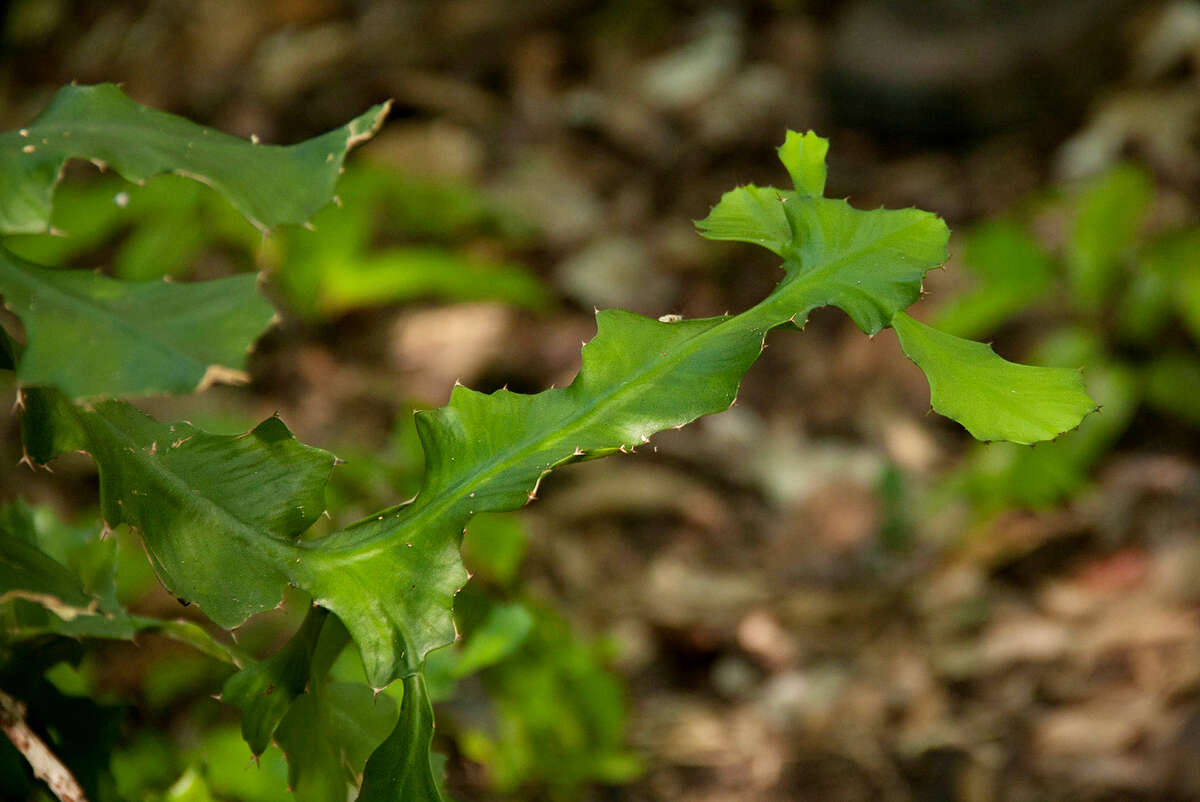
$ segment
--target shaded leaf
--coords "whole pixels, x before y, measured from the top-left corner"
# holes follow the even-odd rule
[[[246,275],[193,284],[157,282],[126,283],[87,271],[49,269],[27,262],[0,248],[0,287],[6,304],[25,324],[27,345],[17,367],[21,383],[54,385],[73,397],[191,391],[210,381],[238,379],[250,345],[274,318],[272,306],[256,292],[256,276]]]
[[[318,607],[313,607],[306,616],[300,628],[278,652],[266,659],[248,665],[227,680],[222,690],[221,701],[239,707],[242,712],[242,736],[256,756],[262,754],[269,745],[278,725],[287,713],[294,699],[303,693],[308,684],[313,654],[328,612]]]
[[[469,757],[486,765],[491,786],[503,792],[513,792],[533,784],[548,786],[551,798],[571,799],[578,794],[580,786],[589,782],[627,783],[640,773],[640,760],[628,751],[623,741],[627,709],[620,684],[605,666],[601,647],[576,639],[561,616],[546,608],[530,604],[531,628],[513,654],[484,671],[482,677],[493,701],[492,727],[471,727],[459,740]]]
[[[197,603],[219,625],[232,629],[251,614],[275,607],[304,548],[295,541],[324,510],[323,491],[335,458],[327,452],[298,443],[280,420],[271,417],[243,436],[209,435],[186,423],[164,424],[153,421],[123,401],[102,401],[89,408],[74,405],[54,390],[36,389],[26,392],[26,410],[22,420],[23,439],[31,458],[43,462],[68,449],[90,452],[99,467],[101,507],[106,522],[113,527],[123,522],[140,531],[149,556],[163,582],[177,596]]]
[[[296,700],[279,726],[276,736],[280,746],[287,756],[289,765],[289,785],[300,802],[320,802],[346,798],[349,785],[359,782],[369,757],[389,736],[396,724],[398,713],[395,702],[386,694],[376,695],[372,689],[360,683],[320,682]],[[392,799],[410,799],[407,795]]]
[[[1194,353],[1176,351],[1159,355],[1146,368],[1146,400],[1154,407],[1193,425],[1200,426],[1200,358]]]
[[[424,678],[419,672],[403,677],[404,692],[398,720],[392,732],[366,763],[361,791],[357,798],[359,802],[393,802],[398,799],[407,802],[441,802],[445,799],[440,788],[440,768],[435,768],[431,753],[433,729],[433,713]]]
[[[35,233],[47,230],[54,190],[66,159],[79,158],[103,162],[130,181],[141,181],[157,174],[171,172],[204,182],[222,193],[238,211],[262,230],[284,223],[302,224],[330,200],[347,149],[370,136],[386,116],[388,105],[376,106],[343,127],[301,143],[284,147],[257,144],[195,124],[189,120],[135,103],[112,84],[63,87],[36,120],[20,130],[0,134],[0,231],[7,233]]]
[[[17,361],[17,347],[3,327],[0,327],[0,369],[11,370],[15,368]]]
[[[495,264],[469,257],[441,247],[406,247],[371,254],[314,252],[297,249],[297,259],[287,262],[285,279],[289,292],[304,311],[314,311],[326,316],[335,316],[354,309],[389,303],[422,299],[436,299],[457,301],[496,300],[532,309],[544,308],[549,305],[549,290],[522,266],[508,264]]]
[[[79,638],[132,639],[138,632],[155,632],[189,645],[206,655],[228,664],[234,664],[239,656],[234,648],[214,638],[202,628],[192,622],[131,615],[116,605],[114,598],[100,599],[86,591],[77,574],[41,549],[31,528],[12,527],[21,518],[8,512],[0,523],[0,612],[5,620],[5,627],[0,633],[0,641],[9,643],[49,634]],[[110,553],[112,544],[104,544]]]

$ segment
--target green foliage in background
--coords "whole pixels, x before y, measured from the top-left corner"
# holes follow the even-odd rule
[[[23,344],[11,344],[21,396],[23,445],[35,463],[81,449],[98,465],[103,523],[136,530],[164,587],[229,630],[298,589],[312,599],[307,615],[286,644],[262,661],[230,651],[240,670],[225,682],[221,700],[242,711],[242,735],[256,755],[277,744],[287,758],[287,783],[302,800],[340,800],[360,782],[359,800],[443,800],[441,761],[433,754],[433,697],[475,672],[496,695],[495,728],[464,728],[463,750],[487,763],[501,789],[540,779],[559,797],[590,780],[621,781],[638,768],[618,744],[624,713],[592,647],[567,640],[562,622],[521,599],[464,591],[458,617],[473,636],[459,647],[454,607],[468,577],[461,540],[479,515],[517,509],[532,500],[543,477],[561,465],[637,449],[655,433],[728,408],[770,330],[802,329],[813,308],[837,305],[869,336],[892,326],[904,350],[929,378],[933,406],[980,437],[1032,444],[1073,429],[1094,408],[1078,369],[1026,367],[1007,362],[986,347],[925,326],[903,312],[918,299],[924,274],[944,261],[949,230],[937,216],[916,209],[861,211],[824,195],[826,140],[790,132],[779,153],[794,188],[743,187],[730,191],[698,226],[705,237],[763,244],[783,258],[784,277],[765,299],[744,312],[694,320],[656,320],[617,310],[597,312],[597,335],[583,349],[581,370],[571,385],[532,395],[454,388],[448,405],[413,416],[425,464],[417,495],[318,537],[310,529],[322,512],[334,456],[296,441],[281,421],[272,417],[241,436],[213,435],[184,422],[160,423],[115,396],[161,390],[190,390],[239,366],[215,362],[197,380],[185,382],[151,359],[111,375],[76,359],[58,359],[49,372],[35,356],[70,346],[62,334],[79,314],[113,320],[111,300],[136,298],[146,285],[115,279],[100,285],[12,257],[0,274],[0,291],[26,327]],[[238,210],[255,221],[304,222],[311,213],[312,186],[296,188],[296,199],[278,200],[311,173],[323,200],[333,197],[324,172],[382,121],[384,106],[325,136],[281,150],[231,139],[129,102],[112,87],[72,87],[28,130],[55,144],[27,165],[21,133],[0,140],[0,164],[20,164],[6,180],[30,201],[0,216],[13,233],[49,223],[44,164],[58,170],[65,155],[103,159],[128,178],[172,168],[226,190]],[[15,600],[44,607],[40,628],[62,627],[94,602],[31,548],[21,554],[41,586]],[[33,674],[25,701],[36,707],[39,677],[64,658],[28,660],[41,641],[5,630],[5,667]],[[466,549],[499,584],[511,577],[521,547],[487,542],[505,537],[502,527]],[[291,159],[268,191],[238,185],[226,163],[252,160],[261,152]],[[204,346],[203,326],[179,331],[168,322],[139,320],[138,341],[161,350]],[[190,800],[223,793],[217,779],[188,765],[166,793]],[[106,752],[78,769],[99,799],[111,798],[114,757]],[[122,355],[127,332],[117,325],[101,329],[94,347]],[[257,320],[247,312],[239,333],[249,347]],[[73,769],[80,755],[58,742]],[[191,291],[207,283],[159,286]],[[351,225],[350,243],[365,229]]]
[[[38,263],[59,266],[76,263],[104,247],[113,246],[112,271],[117,279],[191,279],[198,258],[209,252],[221,252],[243,271],[265,270],[292,312],[307,318],[334,318],[352,310],[390,303],[429,299],[444,301],[494,300],[534,310],[546,309],[551,301],[549,292],[529,271],[517,265],[472,254],[449,244],[469,237],[482,243],[518,244],[530,236],[530,228],[519,218],[466,185],[410,178],[382,166],[361,162],[347,167],[337,186],[337,203],[310,216],[307,227],[289,227],[265,237],[210,188],[186,178],[170,175],[138,187],[109,176],[60,188],[52,213],[53,229],[69,236],[14,236],[7,243],[13,254]]]
[[[947,490],[955,494],[965,491],[983,512],[1014,505],[1037,506],[1050,505],[1084,486],[1094,465],[1125,432],[1139,409],[1146,406],[1184,426],[1200,427],[1200,227],[1174,227],[1149,235],[1143,233],[1154,196],[1152,178],[1139,167],[1123,163],[1094,178],[1073,193],[1040,206],[1040,213],[1066,215],[1066,236],[1060,248],[1049,250],[1037,241],[1020,215],[983,224],[967,234],[962,258],[974,277],[972,289],[939,307],[933,322],[944,330],[971,337],[991,336],[1016,319],[1029,321],[1041,334],[1030,355],[1037,364],[1089,367],[1089,391],[1102,405],[1102,414],[1089,417],[1078,430],[1031,451],[1000,445],[977,449],[967,468],[950,480]]]

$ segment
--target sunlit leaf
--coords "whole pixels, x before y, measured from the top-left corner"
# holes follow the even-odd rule
[[[782,255],[784,246],[791,240],[791,233],[783,207],[788,200],[797,196],[794,191],[747,185],[726,192],[707,217],[696,222],[696,227],[704,237],[714,240],[746,242],[762,246],[778,255]]]
[[[1028,444],[1054,438],[1078,426],[1082,418],[1097,408],[1084,389],[1082,372],[1077,369],[1028,366],[1009,362],[996,355],[989,346],[943,333],[900,312],[892,322],[904,352],[926,373],[931,389],[931,404],[934,410],[958,421],[976,438],[984,441],[1001,440],[1021,444]]]

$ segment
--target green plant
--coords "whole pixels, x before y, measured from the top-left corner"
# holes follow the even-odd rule
[[[469,186],[411,178],[379,165],[361,162],[346,167],[338,182],[337,203],[314,214],[307,227],[289,226],[266,239],[214,190],[181,176],[164,176],[143,185],[131,185],[113,176],[62,186],[55,195],[51,227],[70,236],[17,235],[9,238],[7,248],[18,256],[45,265],[64,266],[107,247],[113,247],[112,272],[117,279],[187,279],[198,256],[211,251],[221,251],[243,270],[268,272],[290,311],[307,318],[331,318],[355,309],[415,299],[462,300],[495,300],[538,310],[549,305],[549,293],[537,279],[521,266],[471,256],[447,243],[468,236],[518,243],[529,234],[528,225]]]
[[[1103,414],[1091,417],[1076,431],[1032,451],[999,446],[976,449],[965,469],[950,479],[947,488],[956,495],[964,492],[985,512],[1012,505],[1043,506],[1057,501],[1084,486],[1094,465],[1126,431],[1140,407],[1148,406],[1186,426],[1200,426],[1200,361],[1194,350],[1200,339],[1200,226],[1174,227],[1149,237],[1142,232],[1153,197],[1153,179],[1139,167],[1123,163],[1092,179],[1066,198],[1030,205],[1034,214],[1065,216],[1069,225],[1060,252],[1039,245],[1022,213],[980,225],[965,237],[964,261],[974,276],[973,288],[937,308],[934,325],[963,336],[988,336],[1018,318],[1037,320],[1040,334],[1031,351],[1038,364],[1089,365],[1089,389],[1103,405]]]
[[[478,514],[520,508],[534,498],[542,477],[563,464],[635,450],[657,432],[726,409],[773,328],[802,329],[811,309],[840,306],[868,336],[890,327],[930,381],[932,406],[983,439],[1031,443],[1056,437],[1094,410],[1078,370],[1022,366],[1004,361],[986,346],[940,332],[904,314],[920,294],[924,273],[944,262],[948,230],[938,217],[916,209],[863,211],[824,196],[826,141],[813,134],[789,133],[779,152],[794,189],[747,186],[727,192],[698,227],[706,238],[757,243],[783,257],[785,276],[765,300],[739,314],[692,320],[645,318],[623,311],[598,311],[596,337],[583,347],[581,371],[570,386],[527,396],[503,390],[487,395],[457,385],[446,407],[415,414],[427,467],[417,496],[320,538],[305,534],[324,509],[324,490],[335,461],[331,453],[298,443],[280,420],[271,417],[241,437],[209,434],[188,423],[157,423],[117,395],[188,391],[239,374],[246,349],[272,317],[249,276],[192,284],[122,282],[88,273],[47,269],[0,250],[0,292],[24,325],[24,343],[4,337],[20,392],[22,443],[31,462],[43,463],[66,451],[86,451],[98,465],[103,521],[136,529],[163,585],[227,630],[276,605],[289,586],[311,595],[313,607],[286,646],[261,662],[205,636],[195,644],[241,667],[225,684],[221,699],[242,710],[242,734],[257,755],[274,739],[289,758],[289,781],[299,799],[340,799],[361,773],[360,800],[435,800],[444,798],[432,753],[433,711],[427,673],[439,662],[435,651],[455,642],[454,599],[468,579],[459,550],[463,531]],[[100,158],[134,181],[168,170],[199,178],[224,193],[236,209],[261,226],[304,222],[329,199],[344,151],[377,127],[386,110],[379,106],[343,128],[292,148],[271,148],[234,139],[134,104],[110,86],[66,88],[30,127],[0,137],[0,227],[9,232],[45,230],[58,173],[66,157]],[[117,610],[91,605],[95,590],[78,591],[20,527],[4,535],[16,567],[0,590],[16,625],[5,631],[5,666],[35,673],[61,662],[37,650],[64,647],[26,636],[28,617],[50,635],[68,635],[87,616],[121,620]],[[490,656],[463,648],[449,677],[518,650],[524,616],[513,608],[493,607],[477,629],[497,633]],[[593,682],[571,657],[552,683]],[[493,681],[518,685],[533,673],[516,668]],[[607,770],[617,776],[628,767],[618,754]],[[549,647],[536,639],[526,641],[533,653]],[[199,780],[185,775],[183,794]]]

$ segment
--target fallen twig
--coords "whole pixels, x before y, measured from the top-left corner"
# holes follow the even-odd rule
[[[9,739],[30,764],[36,777],[44,782],[61,802],[88,802],[80,785],[67,768],[29,726],[25,721],[25,709],[22,703],[0,690],[0,726]]]

